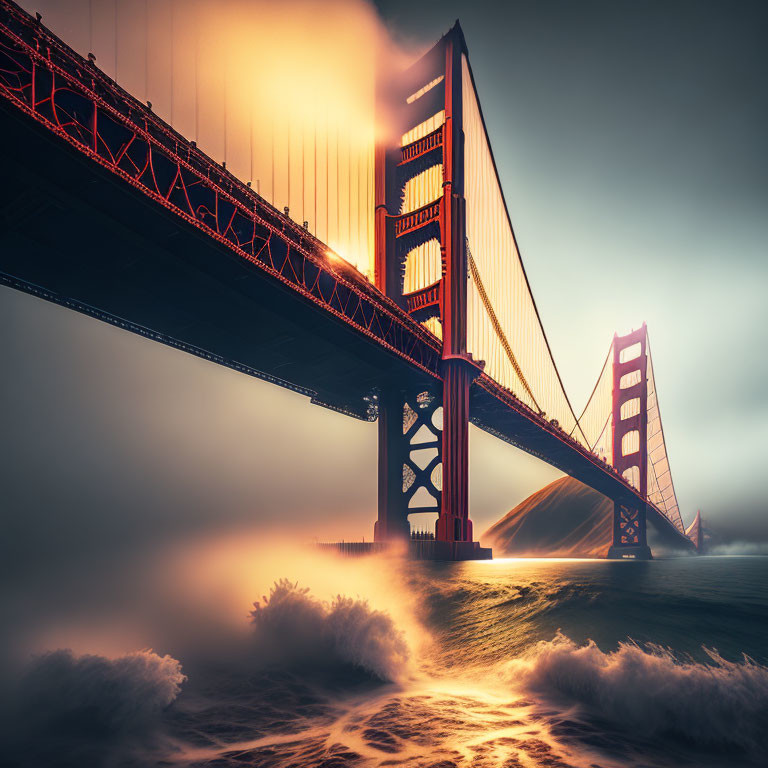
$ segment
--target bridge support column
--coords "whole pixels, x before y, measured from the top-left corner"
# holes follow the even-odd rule
[[[490,559],[492,551],[473,541],[473,530],[469,514],[468,484],[469,412],[469,388],[480,369],[465,357],[444,360],[442,399],[437,388],[409,391],[393,390],[379,395],[379,452],[378,517],[374,530],[374,539],[378,542],[408,541],[411,556],[419,559],[442,560]],[[415,513],[433,513],[435,517],[435,537],[422,532],[412,535],[408,516]],[[442,408],[442,423],[437,412]]]
[[[651,551],[647,543],[646,528],[646,509],[638,509],[614,501],[613,542],[607,554],[608,559],[619,559],[648,560],[652,559]]]
[[[441,510],[436,525],[436,539],[445,542],[473,542],[473,529],[469,514],[469,491],[468,486],[469,464],[469,388],[478,371],[467,360],[457,357],[443,362],[443,429],[442,442],[443,464],[443,488]]]
[[[435,550],[440,559],[464,560],[469,559],[492,559],[492,549],[481,547],[473,536],[473,526],[469,516],[469,395],[472,382],[480,372],[480,368],[467,356],[461,355],[443,359],[443,424],[442,447],[443,464],[442,483],[442,499],[440,513],[435,528]]]
[[[410,531],[407,516],[407,503],[402,494],[402,468],[405,456],[405,444],[402,427],[403,419],[403,398],[399,392],[385,392],[380,395],[378,425],[378,517],[374,529],[374,541],[387,541],[408,538]]]

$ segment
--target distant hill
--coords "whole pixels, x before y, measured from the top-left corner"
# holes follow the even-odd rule
[[[487,530],[482,537],[483,543],[493,547],[495,557],[515,556],[588,557],[604,557],[611,543],[613,502],[604,496],[567,476],[553,482],[529,497]]]

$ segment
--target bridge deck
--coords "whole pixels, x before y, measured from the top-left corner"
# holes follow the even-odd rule
[[[0,187],[0,278],[2,282],[167,343],[296,390],[353,415],[366,417],[366,395],[373,389],[406,378],[427,383],[436,378],[331,313],[319,309],[315,303],[176,216],[106,170],[78,155],[76,151],[0,103],[4,140],[0,145],[0,162],[13,183]],[[355,282],[362,279],[346,263],[335,266]]]

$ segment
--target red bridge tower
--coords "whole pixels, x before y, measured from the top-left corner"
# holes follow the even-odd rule
[[[423,556],[456,559],[490,557],[491,552],[474,542],[468,495],[469,393],[472,382],[482,369],[467,352],[467,259],[465,226],[464,171],[464,137],[462,127],[462,53],[467,50],[458,22],[441,41],[400,79],[398,86],[384,97],[402,134],[413,139],[399,146],[383,143],[377,147],[375,189],[375,280],[378,288],[421,322],[436,318],[442,333],[442,383],[426,389],[418,385],[382,393],[379,408],[379,509],[374,538],[381,541],[410,536],[409,514],[436,511],[434,540],[416,542]],[[439,278],[430,284],[405,293],[404,282],[407,259],[433,240],[439,243],[441,267]],[[442,195],[414,210],[404,211],[405,184],[437,165],[442,167]],[[432,449],[431,459],[418,461],[427,449]]]
[[[647,330],[645,322],[640,329],[621,337],[615,334],[613,346],[612,444],[613,466],[645,499],[648,494],[648,460],[647,443],[648,375]],[[646,508],[630,501],[625,503],[614,500],[613,541],[608,553],[608,559],[651,559],[651,554],[646,535]]]

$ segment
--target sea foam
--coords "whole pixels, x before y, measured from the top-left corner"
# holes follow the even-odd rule
[[[271,664],[294,665],[319,668],[334,666],[345,666],[357,668],[383,681],[395,681],[403,675],[409,656],[409,650],[403,635],[388,614],[371,608],[366,601],[339,595],[330,602],[324,602],[313,597],[308,590],[284,579],[275,583],[268,596],[257,602],[251,615],[255,630],[258,657]]]
[[[21,671],[15,683],[6,692],[4,726],[7,751],[4,756],[20,766],[80,764],[98,766],[141,750],[143,755],[158,739],[161,714],[176,698],[185,679],[178,661],[169,656],[160,656],[149,650],[139,651],[115,658],[93,655],[75,655],[71,650],[56,650],[36,657]]]
[[[668,649],[652,645],[643,648],[631,642],[620,643],[617,650],[604,653],[592,640],[580,647],[560,633],[552,641],[538,643],[526,656],[508,663],[510,677],[532,691],[583,705],[593,715],[646,736],[667,735],[702,744],[740,747],[749,751],[768,748],[768,669],[745,656],[740,662],[727,661],[716,650],[704,649],[711,662],[706,664],[676,658]]]

